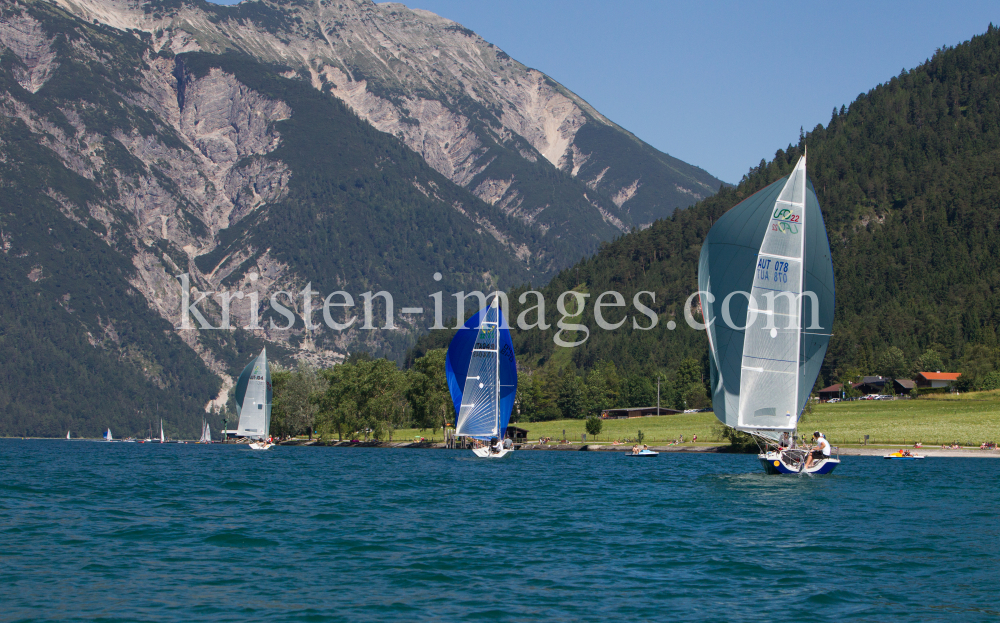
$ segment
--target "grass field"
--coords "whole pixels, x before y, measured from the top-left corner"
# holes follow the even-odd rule
[[[864,435],[869,435],[868,443],[880,445],[912,444],[919,441],[928,446],[956,442],[963,446],[978,445],[984,441],[1000,441],[1000,391],[959,395],[942,395],[910,400],[878,401],[858,401],[817,405],[800,425],[800,434],[820,429],[834,445],[862,444]],[[676,440],[682,433],[688,443],[696,433],[699,442],[719,442],[717,420],[712,412],[604,421],[602,432],[596,441],[607,442],[617,439],[635,439],[640,428],[647,444],[661,444]],[[558,420],[547,422],[517,423],[512,425],[527,429],[529,441],[536,441],[541,437],[550,437],[554,440],[566,439],[579,442],[585,430],[584,420]],[[393,439],[401,441],[420,436],[440,441],[443,437],[439,428],[436,432],[405,429],[396,432]],[[589,434],[588,442],[595,441]]]

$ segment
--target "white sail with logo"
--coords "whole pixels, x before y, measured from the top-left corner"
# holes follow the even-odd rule
[[[785,184],[776,201],[758,253],[753,276],[743,351],[738,428],[745,430],[765,430],[772,434],[795,430],[799,413],[800,315],[803,286],[803,264],[806,223],[806,160],[802,158]]]

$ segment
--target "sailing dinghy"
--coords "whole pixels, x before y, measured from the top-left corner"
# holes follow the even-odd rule
[[[456,415],[456,437],[467,437],[475,440],[474,454],[479,457],[501,458],[513,450],[513,444],[505,435],[514,401],[517,383],[517,369],[510,333],[495,295],[491,304],[468,320],[451,341],[446,357],[446,376]]]
[[[212,444],[210,429],[209,424],[203,419],[202,433],[198,443],[205,444]]]
[[[110,428],[108,428],[104,436],[105,440],[109,442],[114,441]]]
[[[802,156],[790,176],[778,180],[726,212],[710,230],[703,245],[699,263],[699,295],[709,340],[713,411],[725,425],[753,435],[760,448],[759,458],[767,473],[829,474],[839,463],[839,458],[827,457],[805,469],[805,450],[782,450],[777,443],[785,431],[793,436],[818,374],[829,343],[834,313],[834,277],[828,239],[818,200],[806,172],[806,157]]]
[[[236,384],[235,393],[236,406],[238,417],[237,435],[251,440],[249,447],[255,450],[265,450],[271,447],[269,432],[272,404],[272,384],[267,362],[265,348],[258,357],[245,367]]]

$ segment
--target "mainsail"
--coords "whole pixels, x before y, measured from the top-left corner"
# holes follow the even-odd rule
[[[165,438],[163,430],[162,418],[160,421],[160,443],[165,443]]]
[[[492,304],[469,319],[451,341],[446,358],[446,375],[456,414],[456,435],[486,439],[505,436],[516,393],[517,372],[511,336],[498,303],[498,297],[494,297]]]
[[[236,384],[235,393],[236,406],[239,419],[237,429],[237,435],[242,437],[266,439],[269,435],[270,420],[272,404],[272,384],[267,362],[265,348],[257,358],[245,367]]]
[[[112,433],[111,432],[109,427],[106,432],[105,437],[106,441],[113,441]]]
[[[203,419],[202,433],[198,443],[211,443],[211,440],[209,424]]]
[[[699,285],[704,321],[708,326],[713,407],[717,417],[730,427],[776,439],[783,431],[794,431],[818,374],[829,342],[834,312],[834,278],[828,239],[816,193],[806,174],[806,159],[802,156],[790,176],[778,180],[726,212],[711,229],[703,245],[699,265]]]

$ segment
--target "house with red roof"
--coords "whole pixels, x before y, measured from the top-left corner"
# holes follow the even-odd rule
[[[919,372],[914,379],[918,388],[947,388],[957,381],[962,373],[939,372]]]

